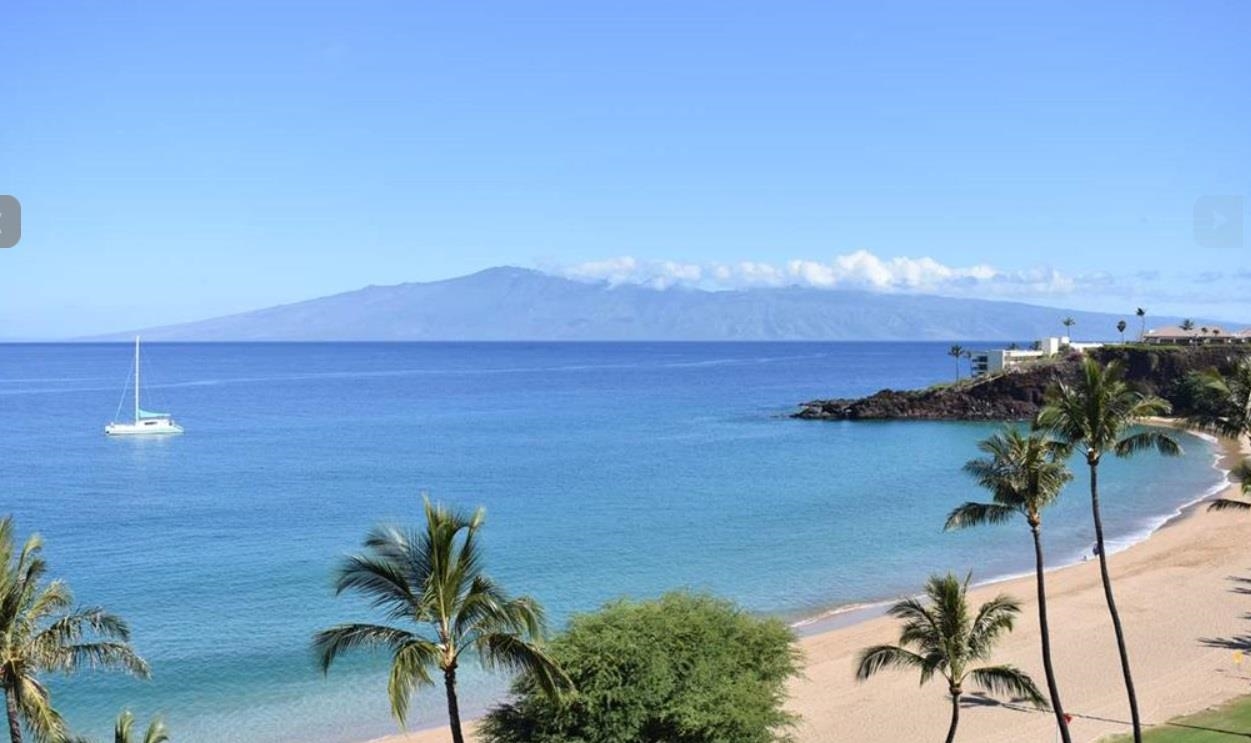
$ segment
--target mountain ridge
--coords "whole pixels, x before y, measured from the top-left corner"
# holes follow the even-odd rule
[[[1116,338],[1115,321],[1124,319],[1136,328],[1135,317],[1001,301],[916,294],[892,294],[795,286],[714,291],[685,287],[655,288],[638,285],[582,282],[525,268],[501,266],[450,279],[367,286],[345,292],[203,320],[137,330],[152,341],[619,341],[916,340],[1027,339],[1061,334],[1060,320],[1069,315],[1078,321],[1074,336],[1095,340]],[[95,336],[84,340],[113,340],[134,336],[135,331]],[[1177,317],[1150,318],[1156,324],[1179,321]]]

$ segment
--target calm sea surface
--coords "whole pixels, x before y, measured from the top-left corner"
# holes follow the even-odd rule
[[[1000,527],[959,534],[942,534],[942,519],[954,504],[981,495],[959,469],[990,425],[947,423],[813,423],[783,417],[802,399],[929,385],[954,375],[946,344],[927,343],[702,344],[156,344],[145,347],[145,408],[172,411],[188,433],[162,440],[109,439],[101,433],[121,397],[130,362],[126,345],[0,345],[0,513],[13,513],[21,532],[40,531],[55,575],[70,581],[81,603],[106,606],[131,621],[136,646],[154,667],[151,682],[100,674],[54,683],[57,703],[78,730],[102,736],[119,708],[165,715],[179,743],[351,741],[396,730],[388,718],[382,661],[362,659],[320,676],[307,649],[312,632],[336,622],[372,617],[360,602],[331,596],[331,568],[375,522],[418,520],[421,491],[446,502],[487,507],[488,568],[507,588],[535,595],[548,606],[554,624],[620,595],[647,597],[679,586],[717,592],[755,611],[797,620],[840,605],[896,596],[917,587],[931,570],[976,568],[978,580],[1028,570],[1032,564],[1025,528]],[[1185,435],[1186,457],[1108,462],[1104,478],[1107,526],[1121,543],[1137,538],[1218,481],[1209,444]],[[1049,516],[1045,534],[1053,560],[1072,560],[1092,544],[1082,477]],[[468,708],[482,710],[504,682],[472,676],[465,680]],[[443,701],[437,692],[414,707],[414,724],[439,723]]]

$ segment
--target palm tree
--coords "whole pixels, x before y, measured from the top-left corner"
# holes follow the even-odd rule
[[[366,552],[346,558],[337,571],[336,594],[351,590],[366,597],[391,620],[405,620],[419,628],[415,631],[377,624],[342,624],[316,634],[313,642],[324,673],[341,654],[359,648],[380,648],[392,653],[388,690],[392,714],[404,725],[412,692],[434,684],[429,671],[435,667],[442,673],[453,742],[464,743],[456,687],[457,671],[464,652],[470,649],[486,668],[527,672],[548,695],[557,696],[570,685],[569,679],[539,646],[544,627],[542,607],[530,597],[509,598],[483,571],[483,558],[478,533],[485,520],[482,508],[468,515],[424,500],[425,529],[403,529],[386,525],[370,531],[363,544]]]
[[[118,717],[115,724],[113,743],[136,743],[133,735],[134,715],[128,710],[124,710]],[[162,720],[158,717],[151,720],[144,734],[143,743],[168,743],[170,739],[167,728]],[[92,739],[85,737],[76,737],[68,739],[69,743],[95,743]]]
[[[1215,369],[1198,374],[1200,394],[1194,405],[1194,411],[1187,419],[1189,425],[1220,435],[1235,439],[1251,434],[1251,359],[1244,359],[1226,376]],[[1240,463],[1231,474],[1241,482],[1243,494],[1251,494],[1251,458]],[[1208,506],[1210,510],[1251,509],[1251,504],[1229,499],[1218,499]]]
[[[1136,314],[1140,319],[1141,324],[1140,337],[1141,341],[1145,336],[1146,329],[1145,328],[1146,316],[1147,312],[1143,307],[1137,307]]]
[[[1023,516],[1030,528],[1033,540],[1042,657],[1051,705],[1063,742],[1071,743],[1071,738],[1061,702],[1052,662],[1046,599],[1044,561],[1041,539],[1042,510],[1056,500],[1065,484],[1073,478],[1065,461],[1067,453],[1059,443],[1037,432],[1026,435],[1010,426],[979,443],[979,448],[989,456],[969,461],[964,469],[976,478],[979,484],[992,493],[992,501],[988,503],[967,502],[952,511],[945,525],[947,530],[1005,522],[1017,516]]]
[[[67,585],[60,581],[42,582],[48,567],[41,555],[43,542],[38,535],[30,536],[15,556],[14,526],[11,517],[0,518],[0,688],[4,692],[11,743],[22,743],[24,725],[38,741],[57,741],[67,736],[64,720],[52,705],[49,691],[40,678],[46,672],[72,673],[83,667],[120,669],[141,677],[148,676],[148,666],[129,646],[129,628],[123,620],[98,608],[72,609],[73,597]]]
[[[956,380],[960,381],[960,360],[965,354],[965,349],[959,345],[952,345],[947,353],[947,354],[955,359],[956,369]]]
[[[1195,323],[1190,319],[1184,319],[1180,326],[1181,329],[1187,331],[1194,329]]]
[[[130,710],[122,711],[115,724],[114,743],[134,743],[132,732],[134,717]],[[142,739],[142,743],[167,743],[169,739],[168,731],[163,721],[159,718],[154,718],[149,724]]]
[[[1198,374],[1200,396],[1194,406],[1194,410],[1187,420],[1190,425],[1223,436],[1235,439],[1251,433],[1251,359],[1243,359],[1227,376],[1214,369]]]
[[[1121,320],[1117,323],[1116,327],[1121,337],[1121,343],[1124,344],[1125,340],[1124,335],[1127,325],[1126,321]]]
[[[953,743],[958,725],[961,699],[965,682],[969,680],[991,693],[1007,693],[1026,700],[1044,709],[1047,702],[1029,676],[1011,665],[984,666],[972,667],[975,663],[988,660],[996,642],[1005,633],[1011,631],[1021,607],[1010,596],[1000,595],[980,607],[975,615],[971,615],[967,600],[968,580],[961,582],[952,574],[930,577],[925,587],[928,605],[912,598],[898,601],[887,612],[903,622],[898,645],[880,645],[867,648],[859,655],[856,677],[862,682],[885,668],[919,669],[922,685],[937,673],[947,680],[951,704],[951,719],[946,741]]]
[[[1065,332],[1066,336],[1069,335],[1071,327],[1076,324],[1076,320],[1071,317],[1067,317],[1062,320],[1062,324],[1065,328]]]
[[[1130,709],[1135,743],[1141,743],[1141,724],[1124,635],[1107,566],[1098,490],[1098,469],[1102,456],[1109,451],[1122,458],[1147,449],[1155,449],[1165,455],[1178,455],[1181,450],[1176,441],[1166,433],[1154,429],[1136,430],[1133,425],[1145,418],[1170,412],[1170,405],[1160,398],[1143,395],[1131,389],[1124,380],[1121,366],[1114,361],[1103,367],[1091,357],[1082,362],[1081,375],[1074,386],[1061,382],[1049,391],[1047,403],[1039,413],[1038,426],[1055,434],[1070,446],[1082,445],[1089,470],[1091,504],[1102,583],[1116,638]]]

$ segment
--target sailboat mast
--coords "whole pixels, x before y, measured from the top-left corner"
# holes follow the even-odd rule
[[[137,425],[140,418],[139,396],[140,374],[140,337],[136,336],[135,343],[134,366],[135,370],[134,385],[134,420]]]

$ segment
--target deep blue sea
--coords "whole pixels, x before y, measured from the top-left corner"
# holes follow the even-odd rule
[[[947,535],[940,530],[946,512],[963,500],[983,497],[959,468],[993,426],[955,423],[819,423],[787,420],[796,403],[813,397],[866,394],[884,387],[919,387],[952,378],[954,371],[944,343],[509,344],[154,344],[145,346],[145,408],[172,411],[187,433],[159,440],[105,438],[101,428],[113,416],[129,372],[131,348],[119,345],[0,345],[0,513],[13,513],[21,533],[42,532],[53,574],[70,582],[82,604],[105,606],[130,620],[136,645],[155,672],[147,683],[103,673],[54,682],[56,702],[79,731],[102,735],[119,709],[165,716],[179,743],[353,741],[396,731],[386,712],[384,662],[364,658],[320,675],[309,653],[309,636],[334,622],[373,618],[361,602],[330,592],[332,567],[378,521],[418,521],[421,496],[488,509],[485,537],[489,571],[508,588],[540,598],[557,628],[570,615],[622,595],[648,597],[679,586],[712,591],[755,611],[797,620],[848,604],[894,597],[915,589],[931,571],[976,569],[975,580],[1022,572],[1033,566],[1026,530],[1018,525]],[[1108,529],[1122,543],[1138,538],[1219,481],[1209,443],[1184,435],[1185,457],[1108,462],[1102,479]],[[1086,553],[1093,540],[1082,473],[1046,519],[1047,546],[1055,563]],[[503,689],[504,680],[471,675],[464,682],[468,710],[480,710]],[[436,692],[414,707],[413,726],[441,722],[442,696]]]

